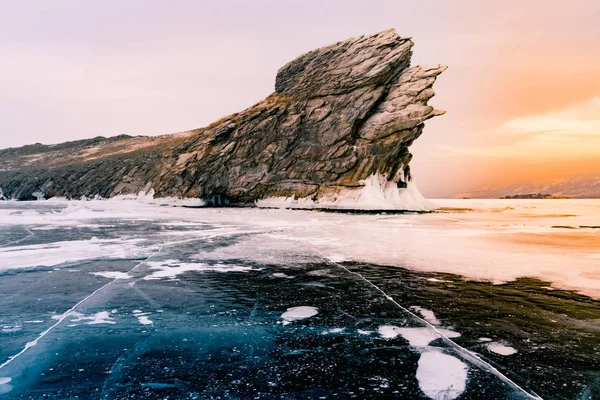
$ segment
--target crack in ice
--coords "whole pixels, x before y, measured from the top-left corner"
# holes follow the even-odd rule
[[[518,391],[524,394],[528,399],[543,400],[541,397],[533,392],[531,393],[520,386],[493,366],[481,358],[475,353],[461,346],[453,341],[435,326],[425,319],[419,316],[399,303],[391,296],[378,286],[373,283],[361,274],[350,270],[343,265],[328,258],[323,253],[313,246],[310,246],[319,254],[330,263],[335,265],[343,269],[347,272],[358,277],[381,293],[384,297],[399,308],[413,317],[434,331],[442,340],[453,348],[464,358],[484,370],[491,373]]]
[[[0,247],[4,247],[15,244],[19,243],[33,236],[34,236],[34,232],[32,232],[29,228],[25,227],[25,230],[30,234],[26,236],[26,237],[6,243],[0,245]]]
[[[101,291],[115,282],[120,279],[116,278],[97,289],[77,303],[57,318],[57,322],[41,333],[37,338],[32,341],[28,342],[22,350],[14,355],[9,357],[4,363],[0,364],[0,370],[9,365],[13,361],[25,353],[30,348],[38,344],[38,342],[71,315],[72,315],[75,309]],[[160,253],[166,244],[161,244],[158,249],[127,272],[129,274],[148,261],[154,256]]]

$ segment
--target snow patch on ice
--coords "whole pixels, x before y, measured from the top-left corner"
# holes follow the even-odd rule
[[[153,324],[153,321],[148,318],[148,317],[144,315],[141,315],[137,317],[139,323],[143,325],[148,325]]]
[[[340,333],[344,332],[345,328],[334,328],[326,331],[322,332],[323,335],[330,334]]]
[[[138,246],[142,239],[120,240],[102,240],[93,238],[88,240],[65,241],[50,243],[0,248],[0,270],[7,269],[42,266],[53,266],[66,263],[99,258],[108,259],[113,259],[130,258],[134,256],[138,256],[142,253],[147,253],[149,249],[144,249]]]
[[[2,394],[10,392],[12,389],[12,385],[8,384],[13,380],[11,378],[7,377],[0,377],[0,394]]]
[[[426,280],[431,282],[442,283],[452,283],[452,281],[447,280],[443,280],[435,278],[427,278]]]
[[[108,201],[121,201],[125,200],[130,201],[134,201],[145,204],[177,206],[201,207],[206,205],[206,201],[199,198],[187,198],[165,197],[154,197],[155,193],[154,189],[150,189],[148,192],[141,191],[137,194],[128,194],[115,196],[105,200]],[[98,197],[97,200],[104,200]]]
[[[71,314],[74,318],[69,321],[71,322],[75,322],[88,321],[83,323],[88,325],[105,324],[113,324],[117,323],[113,320],[108,311],[103,311],[87,316],[84,314],[77,312],[72,312]],[[52,317],[56,320],[55,316]]]
[[[449,338],[461,337],[460,333],[447,329],[439,328],[434,330],[433,328],[427,327],[414,328],[410,327],[400,327],[388,325],[384,326],[380,326],[377,330],[381,337],[387,339],[392,339],[401,336],[409,342],[410,346],[417,348],[422,348],[427,346],[435,340],[442,337],[441,334]]]
[[[443,353],[441,349],[434,348],[430,348],[422,353],[419,359],[416,375],[420,388],[429,398],[437,400],[447,400],[456,399],[465,391],[466,385],[468,368],[467,365],[455,357]]]
[[[433,311],[424,308],[419,306],[411,306],[410,309],[415,311],[419,313],[426,321],[433,325],[438,325],[441,323],[440,322],[436,317]]]
[[[92,275],[100,276],[105,278],[114,279],[130,279],[133,277],[128,274],[123,272],[115,271],[102,271],[100,272],[91,272]]]
[[[296,307],[288,308],[287,311],[282,314],[281,317],[284,321],[284,325],[294,321],[308,318],[318,314],[318,309],[314,307],[310,306],[298,306]]]
[[[241,272],[256,271],[261,269],[259,269],[247,266],[216,264],[212,265],[204,263],[187,263],[176,260],[164,260],[166,261],[148,262],[145,263],[151,267],[149,268],[157,271],[143,278],[145,280],[152,280],[168,278],[173,279],[182,274],[188,272],[200,272],[209,271],[226,273],[227,272]]]
[[[17,332],[21,330],[22,330],[22,326],[20,324],[17,324],[13,325],[3,325],[1,331],[4,333],[10,333]]]
[[[314,200],[308,197],[304,198],[286,197],[274,197],[258,200],[255,205],[262,208],[289,208],[312,209],[326,208],[335,209],[380,210],[432,211],[438,208],[435,204],[425,199],[411,180],[406,188],[398,188],[396,182],[389,182],[386,176],[381,174],[375,174],[360,182],[365,186],[359,189],[343,189],[338,194]]]
[[[480,342],[490,342],[493,340],[490,338],[482,337],[477,340]]]
[[[497,354],[505,356],[509,356],[517,353],[516,349],[510,346],[505,345],[497,342],[492,342],[494,343],[490,343],[486,346],[489,351]]]
[[[373,331],[369,331],[365,330],[357,329],[357,333],[361,335],[370,335],[374,332]]]
[[[425,395],[432,399],[447,400],[454,399],[460,396],[466,388],[467,374],[468,369],[467,365],[457,358],[443,353],[443,349],[430,346],[430,343],[443,336],[450,338],[460,337],[460,333],[447,329],[427,327],[418,328],[390,326],[379,326],[378,332],[383,338],[392,339],[400,335],[409,342],[409,345],[421,353],[416,374],[419,386]]]
[[[295,276],[290,276],[284,273],[273,273],[272,276],[276,278],[282,278],[293,279],[294,277]]]

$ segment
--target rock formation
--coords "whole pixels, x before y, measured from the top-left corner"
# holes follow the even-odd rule
[[[205,128],[178,134],[155,137],[128,137],[99,138],[47,146],[38,144],[0,151],[0,187],[4,198],[26,200],[42,196],[75,198],[100,196],[104,198],[153,190],[156,197],[203,198],[210,204],[228,204],[251,205],[265,198],[305,198],[311,201],[333,201],[342,193],[360,190],[370,176],[386,177],[383,186],[401,191],[410,180],[410,145],[422,134],[425,120],[443,113],[426,104],[434,94],[432,84],[445,67],[410,67],[412,41],[390,30],[376,34],[354,38],[308,52],[282,67],[277,73],[274,93],[254,106],[220,120]]]

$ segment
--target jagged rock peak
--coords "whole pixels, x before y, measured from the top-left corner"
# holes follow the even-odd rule
[[[276,79],[275,88],[277,93],[284,96],[291,96],[297,99],[307,99],[346,93],[364,86],[374,86],[385,84],[393,74],[410,63],[411,49],[414,43],[408,38],[402,38],[392,29],[373,35],[363,36],[343,41],[311,51],[301,56],[282,67],[278,72]]]
[[[410,67],[412,39],[400,37],[393,29],[379,33],[345,40],[304,54],[282,67],[277,74],[274,93],[259,103],[241,112],[222,119],[207,127],[179,134],[152,138],[142,137],[97,138],[52,146],[37,145],[0,151],[0,188],[5,198],[30,199],[39,194],[72,198],[100,196],[110,197],[154,190],[156,196],[209,199],[209,203],[252,205],[265,199],[302,199],[303,206],[309,204],[339,206],[339,199],[362,202],[365,185],[376,187],[381,198],[389,203],[385,208],[409,208],[402,198],[416,191],[408,187],[411,176],[409,164],[412,157],[407,148],[422,134],[425,120],[444,113],[427,104],[434,94],[432,86],[436,78],[446,68],[439,65],[431,67]]]

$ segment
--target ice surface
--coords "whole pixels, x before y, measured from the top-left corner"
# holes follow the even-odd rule
[[[395,182],[387,182],[387,176],[376,174],[366,179],[363,183],[364,187],[360,189],[345,189],[334,196],[322,198],[315,201],[310,198],[274,197],[256,201],[257,207],[274,208],[289,208],[312,209],[328,208],[333,209],[374,210],[395,210],[428,211],[434,210],[437,206],[423,197],[413,182],[408,182],[407,188],[398,188]]]
[[[501,355],[507,356],[512,355],[517,353],[517,350],[512,347],[496,342],[492,342],[494,343],[490,343],[486,346],[488,350],[494,353]]]
[[[317,308],[309,306],[298,306],[296,307],[288,308],[286,312],[281,315],[281,318],[284,319],[284,323],[289,323],[294,321],[308,318],[318,314]]]
[[[308,342],[322,344],[340,339],[369,348],[374,343],[383,344],[380,355],[406,352],[408,344],[419,357],[418,370],[408,364],[401,368],[412,380],[416,372],[422,391],[432,398],[455,398],[464,388],[466,364],[482,373],[473,374],[472,379],[502,375],[468,353],[486,347],[491,353],[507,343],[472,342],[479,336],[468,337],[464,348],[442,339],[460,337],[460,333],[442,326],[451,315],[445,312],[443,322],[428,308],[429,300],[422,298],[411,309],[425,321],[417,320],[406,313],[389,302],[395,312],[378,314],[383,309],[373,296],[385,302],[392,298],[385,293],[380,294],[354,276],[355,270],[385,289],[387,276],[394,266],[440,272],[461,273],[471,277],[499,282],[523,275],[546,277],[556,286],[576,283],[580,290],[598,289],[597,248],[593,248],[595,230],[552,228],[561,225],[597,225],[600,202],[526,201],[438,201],[444,208],[433,214],[391,215],[387,214],[355,215],[292,210],[239,209],[198,209],[163,207],[141,202],[96,200],[81,202],[0,203],[0,218],[6,217],[0,249],[0,269],[24,268],[28,270],[2,272],[2,279],[13,279],[31,291],[34,310],[22,318],[57,323],[30,340],[47,326],[26,325],[20,318],[5,322],[7,330],[21,325],[23,339],[14,343],[4,356],[17,361],[0,367],[2,375],[13,377],[12,385],[21,379],[12,372],[31,365],[45,352],[54,354],[57,338],[72,337],[74,342],[103,332],[113,338],[130,330],[137,336],[142,328],[150,336],[164,330],[170,341],[173,326],[185,326],[186,335],[180,343],[202,334],[226,327],[230,335],[249,326],[271,348],[271,335],[290,351],[307,352]],[[361,302],[357,310],[377,310],[372,316],[382,325],[375,331],[369,322],[353,322],[338,313],[351,311],[346,294]],[[415,278],[428,287],[442,287],[459,279],[441,274],[422,274]],[[38,288],[47,280],[54,297],[43,313],[37,311]],[[79,263],[76,268],[35,268],[40,259],[45,264]],[[282,329],[284,325],[320,314],[306,326],[300,322],[297,329]],[[477,335],[503,338],[500,332],[476,331]],[[283,313],[282,305],[311,304],[315,307],[292,307]],[[174,282],[147,282],[139,279],[178,279]],[[124,282],[94,279],[89,274],[110,279],[129,279]],[[354,261],[386,265],[386,267],[346,263]],[[49,321],[47,313],[68,310]],[[235,346],[239,351],[249,338],[243,337]],[[127,315],[113,312],[116,306],[120,312],[140,308]],[[258,272],[226,276],[226,272]],[[155,319],[157,308],[164,308],[164,313]],[[434,371],[440,365],[446,365],[444,373]],[[442,377],[432,383],[431,373]],[[22,278],[36,276],[36,283]],[[517,346],[517,339],[504,336]],[[124,272],[137,265],[135,273]],[[94,325],[71,329],[66,326]]]
[[[30,203],[4,202],[0,208],[0,221],[10,226],[29,227],[34,236],[16,245],[0,244],[0,269],[32,267],[41,263],[50,266],[102,257],[146,257],[157,247],[143,246],[140,238],[124,237],[119,240],[77,240],[43,244],[29,244],[37,235],[37,229],[54,227],[71,228],[83,225],[113,224],[119,221],[153,221],[163,226],[171,221],[187,222],[200,228],[204,224],[217,228],[213,229],[161,233],[163,240],[185,240],[191,238],[211,238],[245,235],[245,239],[225,249],[216,249],[210,256],[225,262],[241,258],[264,263],[294,260],[294,253],[304,256],[314,254],[336,262],[353,261],[399,266],[417,270],[462,274],[468,278],[502,283],[525,275],[552,282],[553,286],[575,290],[600,298],[600,275],[598,271],[598,233],[592,229],[561,229],[556,226],[596,226],[600,218],[600,200],[434,200],[441,207],[440,212],[417,215],[354,215],[319,213],[307,211],[248,209],[197,209],[166,207],[129,201],[78,201],[50,200]],[[38,204],[52,206],[56,210],[51,212],[38,208]],[[18,209],[22,204],[32,205],[29,210]],[[23,239],[31,234],[24,230]]]
[[[468,369],[467,365],[455,357],[443,353],[442,349],[434,348],[428,348],[428,350],[422,353],[418,363],[418,367],[416,375],[419,382],[419,386],[423,392],[425,394],[432,399],[439,400],[448,400],[455,399],[461,395],[465,390],[466,386]]]

